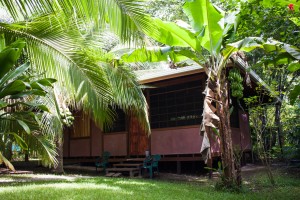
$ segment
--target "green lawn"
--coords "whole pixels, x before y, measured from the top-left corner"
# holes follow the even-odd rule
[[[215,191],[214,186],[215,182],[211,181],[193,182],[170,182],[158,180],[140,179],[114,178],[96,177],[98,178],[73,178],[66,180],[34,181],[26,182],[26,176],[0,176],[0,199],[40,199],[102,199],[119,199],[123,200],[128,199],[180,199],[214,199],[239,199],[279,199],[283,200],[292,199],[299,199],[300,195],[300,179],[289,177],[282,175],[276,175],[277,184],[274,188],[270,186],[264,175],[253,176],[251,180],[245,182],[243,192],[239,193],[233,193],[221,191]]]

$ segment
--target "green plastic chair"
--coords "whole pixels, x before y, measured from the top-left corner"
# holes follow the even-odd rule
[[[146,158],[143,163],[143,168],[148,170],[149,172],[150,177],[152,180],[153,176],[154,171],[157,171],[157,175],[158,173],[159,175],[158,162],[161,158],[161,155],[157,155],[159,154],[147,157]]]
[[[110,152],[104,151],[101,158],[100,156],[95,163],[96,169],[96,173],[97,171],[98,168],[103,168],[103,171],[105,171],[109,163],[108,160],[110,156]]]

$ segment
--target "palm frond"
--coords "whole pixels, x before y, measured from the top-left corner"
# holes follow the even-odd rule
[[[6,167],[13,171],[15,171],[15,169],[13,165],[5,158],[1,152],[0,150],[0,164],[4,163]]]
[[[45,166],[53,166],[57,165],[57,160],[56,158],[57,154],[56,150],[55,139],[52,135],[48,134],[43,134],[39,131],[35,131],[31,134],[24,134],[20,137],[24,138],[25,142],[27,143],[29,148],[29,152],[33,153],[34,152],[38,152],[38,156],[41,158],[43,163],[45,163]]]
[[[139,120],[140,124],[146,133],[150,134],[150,129],[148,117],[148,108],[146,100],[143,94],[136,77],[134,73],[128,68],[124,66],[119,66],[115,67],[109,66],[105,66],[104,68],[107,77],[111,85],[112,85],[114,101],[112,102],[122,109],[129,115],[133,114]]]
[[[83,0],[80,1],[76,0],[29,0],[25,1],[21,0],[0,0],[0,4],[7,8],[12,17],[17,21],[21,21],[32,18],[34,16],[39,16],[52,13],[60,13],[61,11],[65,14],[64,18],[60,17],[63,21],[72,19],[76,21],[79,20],[84,20],[85,24],[94,24],[98,30],[106,28],[107,26],[121,37],[122,41],[128,41],[140,38],[140,33],[136,32],[139,30],[146,29],[151,30],[151,26],[149,22],[149,19],[143,10],[144,2],[143,0],[103,0],[99,1]]]
[[[10,36],[21,37],[26,39],[28,55],[31,61],[31,65],[40,73],[43,73],[45,77],[52,77],[58,80],[58,84],[62,87],[65,88],[71,98],[69,102],[74,106],[82,106],[84,110],[90,110],[96,122],[99,122],[99,125],[110,122],[112,118],[112,113],[108,108],[109,103],[112,101],[112,93],[111,88],[105,77],[103,70],[95,63],[89,57],[86,52],[82,51],[81,43],[83,40],[79,32],[75,30],[70,30],[66,29],[65,25],[60,23],[53,14],[26,23],[10,24],[0,24],[0,32]],[[85,101],[81,103],[75,103],[77,99]],[[76,91],[79,87],[80,91]],[[78,95],[75,97],[75,93]]]

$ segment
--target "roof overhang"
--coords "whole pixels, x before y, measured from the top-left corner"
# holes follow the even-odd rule
[[[135,71],[135,73],[137,76],[138,80],[140,84],[144,84],[151,83],[164,80],[171,79],[188,75],[197,74],[195,73],[200,73],[204,72],[204,69],[200,66],[192,65],[194,66],[190,66],[173,69],[167,68],[169,69],[159,69],[145,70],[141,70]]]
[[[253,70],[249,68],[248,64],[240,57],[239,56],[235,56],[234,58],[234,62],[246,73],[246,72],[249,73],[251,79],[255,82],[261,85],[271,96],[272,97],[274,97],[276,103],[277,102],[281,102],[281,100],[278,96],[275,91],[270,88],[269,85],[264,82]]]
[[[162,67],[164,68],[159,69],[141,70],[135,71],[135,73],[137,77],[140,84],[146,84],[160,81],[165,80],[176,78],[184,76],[191,75],[199,73],[205,73],[204,68],[198,65],[192,65],[190,66],[182,67],[174,69],[171,69],[167,66]],[[242,58],[238,56],[234,56],[233,59],[240,69],[250,74],[250,78],[256,83],[260,84],[266,90],[274,97],[276,102],[280,102],[281,100],[280,99],[272,89],[260,78],[254,71],[249,68],[247,64]]]

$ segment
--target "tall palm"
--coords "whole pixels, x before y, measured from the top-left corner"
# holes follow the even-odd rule
[[[20,37],[25,39],[27,43],[26,53],[30,59],[32,67],[45,76],[50,77],[55,77],[58,81],[57,85],[61,88],[65,88],[66,93],[64,101],[73,107],[80,108],[91,114],[94,119],[102,128],[104,124],[110,125],[115,116],[113,108],[116,105],[137,116],[146,132],[150,132],[149,124],[147,114],[147,105],[144,97],[132,72],[121,66],[114,65],[106,59],[104,62],[89,55],[90,50],[96,49],[101,50],[101,46],[97,46],[98,43],[91,43],[90,37],[94,37],[92,30],[96,28],[101,28],[109,23],[109,27],[121,35],[122,40],[132,40],[139,26],[143,26],[144,22],[147,18],[143,19],[139,1],[61,1],[54,1],[45,0],[43,1],[0,1],[1,4],[7,8],[16,22],[11,24],[0,23],[0,33],[3,33],[7,41],[13,40]],[[56,126],[58,134],[62,132],[61,125]],[[44,15],[41,17],[33,17],[31,16]],[[89,45],[89,50],[85,47]]]

